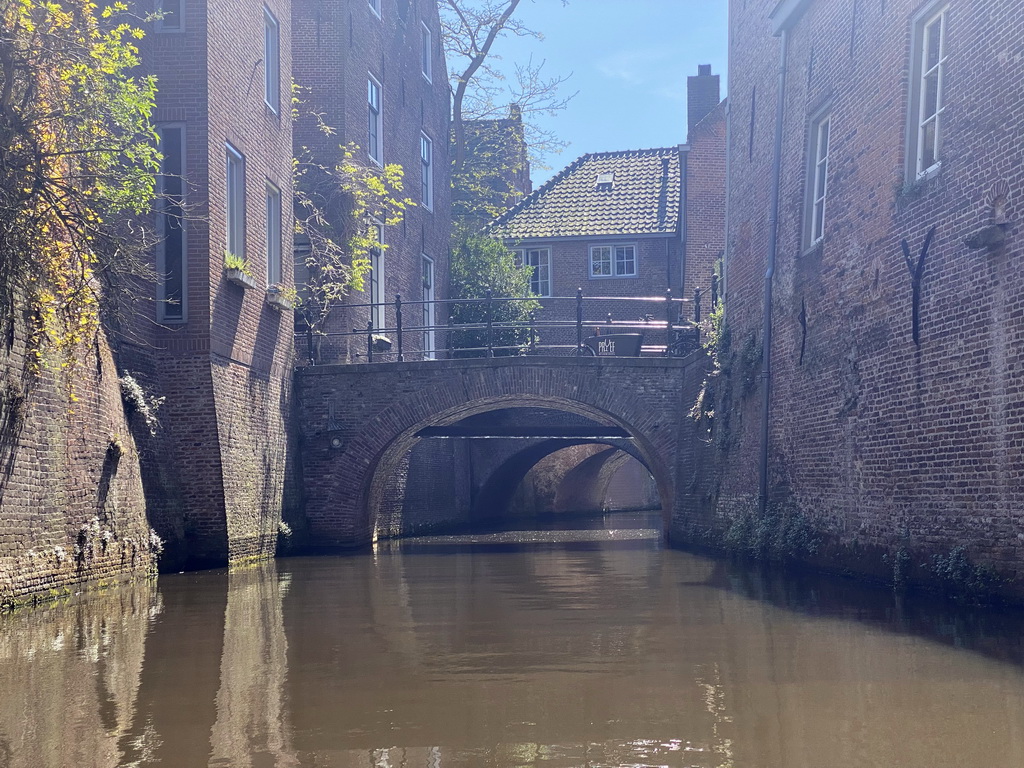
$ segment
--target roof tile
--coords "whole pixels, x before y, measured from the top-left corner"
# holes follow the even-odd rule
[[[490,233],[516,240],[556,237],[675,233],[678,229],[681,188],[680,148],[673,147],[588,154],[582,156],[490,225]],[[611,184],[607,180],[606,173],[612,175]]]

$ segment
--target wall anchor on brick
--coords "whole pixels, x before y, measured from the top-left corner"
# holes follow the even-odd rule
[[[920,346],[919,330],[920,320],[920,310],[921,284],[926,260],[933,237],[937,229],[937,225],[933,225],[926,235],[925,240],[919,255],[915,263],[911,256],[907,239],[903,238],[901,244],[906,265],[911,276],[912,286],[912,337],[916,346]]]

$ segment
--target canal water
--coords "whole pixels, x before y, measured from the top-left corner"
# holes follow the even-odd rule
[[[161,577],[159,584],[117,589],[0,617],[0,768],[66,766],[337,766],[341,768],[594,768],[633,766],[769,768],[957,767],[1018,768],[1024,765],[1024,674],[1019,617],[897,600],[892,594],[834,580],[785,578],[660,546],[656,520],[641,515],[618,515],[542,533],[501,533],[416,540],[362,555],[288,559],[233,573],[218,571]]]

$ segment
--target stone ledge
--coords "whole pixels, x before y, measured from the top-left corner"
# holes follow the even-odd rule
[[[697,350],[688,356],[680,358],[668,357],[584,357],[578,358],[535,356],[485,358],[346,364],[298,367],[295,372],[299,376],[321,376],[345,374],[353,375],[390,372],[397,373],[412,371],[424,373],[468,369],[494,369],[514,367],[564,368],[639,369],[669,368],[675,370],[683,370],[708,357],[702,350]]]

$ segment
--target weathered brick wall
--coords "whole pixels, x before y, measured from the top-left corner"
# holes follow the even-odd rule
[[[999,0],[981,5],[949,2],[941,171],[923,182],[908,183],[905,169],[913,16],[928,5],[914,0],[814,2],[792,33],[785,121],[778,271],[775,280],[770,486],[773,500],[796,506],[831,543],[843,545],[854,568],[891,573],[892,554],[903,549],[924,578],[929,557],[965,544],[970,557],[1014,576],[1021,564],[1024,410],[1020,372],[1024,359],[1020,246],[1012,228],[1005,249],[985,252],[967,249],[964,238],[993,219],[990,201],[1003,193],[1008,221],[1020,219],[1019,127],[1024,109],[1024,71],[1012,52],[1024,29],[1024,12],[1014,0]],[[734,350],[751,352],[739,366],[750,384],[735,381],[723,470],[708,491],[719,520],[756,502],[759,343],[779,40],[771,37],[768,19],[774,0],[734,0],[729,91],[733,116],[728,307]],[[810,118],[828,104],[832,115],[825,234],[819,246],[807,250],[803,236]],[[905,237],[915,262],[930,227],[937,227],[921,282],[920,345],[912,340],[911,280],[899,243]]]
[[[117,372],[105,337],[82,347],[76,366],[64,372],[45,364],[36,373],[33,353],[26,347],[27,331],[17,311],[0,354],[0,538],[0,608],[34,598],[56,596],[82,584],[149,576],[154,562],[137,452],[124,412]]]
[[[339,146],[353,142],[362,148],[361,160],[372,163],[365,155],[368,138],[367,82],[370,75],[382,86],[382,148],[384,164],[400,164],[404,170],[404,194],[418,204],[406,210],[402,224],[384,227],[384,295],[389,303],[400,293],[407,303],[423,300],[422,255],[434,261],[435,299],[447,297],[450,219],[449,94],[437,6],[430,0],[380,0],[381,14],[378,18],[366,0],[294,0],[292,18],[295,40],[303,42],[294,49],[294,79],[303,89],[304,105],[320,113],[324,122],[337,132],[325,137],[311,117],[304,117],[296,123],[295,138],[296,152],[306,146],[324,163],[338,156]],[[328,362],[360,362],[365,354],[364,337],[327,340],[320,347],[321,359]],[[433,203],[429,210],[422,205],[420,134],[425,133],[433,142]],[[364,310],[334,311],[327,331],[343,333],[367,326],[368,312]],[[422,75],[420,55],[422,25],[428,26],[435,49],[430,82]],[[418,358],[423,339],[420,333],[406,334],[405,352]],[[409,305],[404,316],[405,327],[421,326],[421,307]],[[371,302],[368,279],[365,291],[353,293],[348,300],[351,305]],[[391,306],[386,311],[386,324],[393,329],[397,319]],[[438,308],[436,322],[444,325],[444,313]]]

